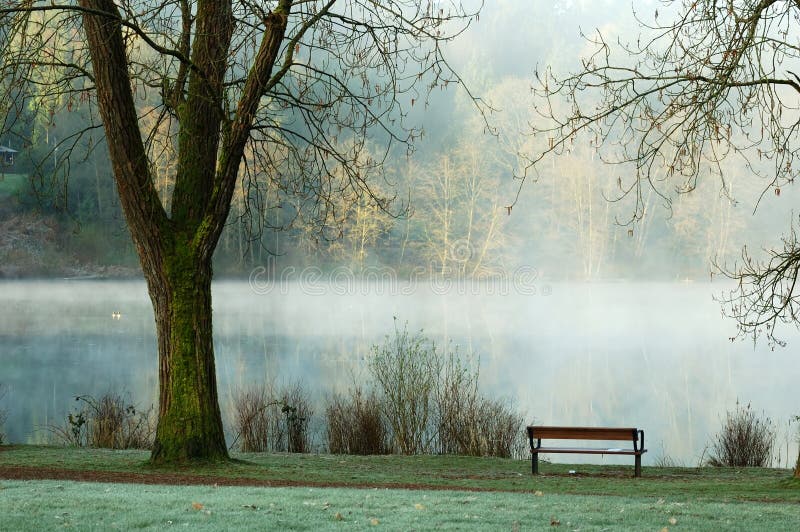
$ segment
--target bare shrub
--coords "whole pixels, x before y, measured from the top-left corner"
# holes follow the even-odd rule
[[[795,463],[795,467],[794,474],[795,478],[800,477],[800,454],[798,454],[798,457]],[[793,422],[800,423],[800,416],[793,416],[790,421],[790,425]],[[800,444],[800,426],[798,426],[797,435],[797,440]],[[788,450],[787,452],[787,464],[788,462]]]
[[[436,393],[436,404],[437,452],[444,454],[480,455],[481,451],[475,427],[478,416],[480,401],[478,394],[478,371],[473,371],[451,352],[445,359],[437,386]]]
[[[514,457],[518,458],[523,456],[524,441],[520,436],[523,432],[523,417],[511,404],[504,401],[495,399],[481,398],[478,413],[478,419],[475,424],[475,430],[478,436],[478,444],[473,450],[473,454],[477,456],[488,456],[509,458]]]
[[[154,434],[154,425],[151,419],[152,406],[148,411],[137,413],[135,405],[126,404],[122,396],[108,393],[97,400],[90,396],[84,396],[80,398],[89,406],[90,413],[89,432],[89,443],[91,447],[122,449],[146,449],[151,447]]]
[[[286,451],[294,453],[306,453],[310,451],[311,445],[310,434],[308,428],[313,412],[311,400],[308,390],[304,388],[299,381],[282,389],[280,400],[282,404],[281,411],[284,416],[287,437],[286,442]]]
[[[82,408],[74,413],[69,413],[65,425],[48,427],[59,442],[67,445],[117,449],[151,449],[155,434],[155,422],[152,413],[153,408],[138,412],[134,404],[128,404],[122,395],[109,392],[97,399],[90,395],[78,396],[74,399],[82,404]]]
[[[347,396],[335,394],[328,399],[325,408],[325,415],[327,430],[328,450],[334,454],[349,454],[370,455],[387,454],[391,452],[390,434],[382,415],[382,407],[379,399],[375,392],[364,393],[361,387],[356,386]]]
[[[83,447],[88,446],[87,425],[87,420],[85,416],[85,411],[81,411],[74,413],[69,413],[64,425],[49,425],[45,428],[50,431],[54,438],[56,443],[68,446]]]
[[[8,414],[5,408],[0,407],[0,444],[1,446],[4,442],[5,435],[2,431]],[[2,384],[0,384],[0,403],[5,397],[7,392],[6,387]]]
[[[412,336],[408,333],[407,324],[400,330],[395,319],[395,331],[392,337],[387,336],[383,345],[373,346],[368,365],[369,370],[376,382],[385,420],[391,428],[395,447],[403,454],[420,454],[430,451],[434,442],[435,432],[433,414],[437,381],[442,364],[442,359],[433,343],[424,338],[421,332]]]
[[[486,456],[509,457],[521,455],[524,442],[520,438],[523,422],[523,416],[514,410],[513,406],[502,401],[490,399],[481,395],[478,390],[479,371],[458,358],[456,353],[451,352],[445,357],[437,387],[436,399],[437,403],[436,418],[438,452],[445,454],[456,454],[474,456]]]
[[[456,351],[449,350],[445,355],[420,333],[411,336],[406,327],[399,330],[396,319],[394,337],[387,337],[383,346],[374,346],[368,368],[376,383],[385,422],[390,428],[395,448],[403,454],[416,454],[432,452],[478,456],[495,456],[504,457],[521,456],[525,441],[521,440],[523,417],[510,404],[482,396],[478,390],[479,373],[477,367],[461,359]]]
[[[713,442],[705,463],[710,466],[761,467],[766,467],[771,464],[772,454],[776,431],[771,418],[758,416],[749,403],[742,407],[737,401],[736,408],[733,412],[727,412],[725,423]]]
[[[270,417],[270,401],[265,387],[261,385],[241,392],[234,397],[235,418],[234,422],[237,433],[236,442],[242,452],[262,452],[271,449],[270,440],[273,435],[274,417]]]
[[[234,396],[234,406],[235,414],[234,423],[237,434],[233,445],[237,445],[241,452],[266,452],[271,451],[308,452],[311,444],[308,426],[313,413],[310,397],[307,391],[299,382],[276,391],[273,385],[258,384]]]

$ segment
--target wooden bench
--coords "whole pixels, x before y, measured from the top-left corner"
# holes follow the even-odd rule
[[[644,445],[644,432],[635,428],[574,427],[536,426],[528,426],[527,430],[532,458],[532,474],[538,474],[538,457],[540,453],[610,454],[619,455],[633,455],[635,459],[635,477],[641,477],[641,455],[646,452]],[[632,448],[541,447],[541,439],[626,441],[632,443]]]

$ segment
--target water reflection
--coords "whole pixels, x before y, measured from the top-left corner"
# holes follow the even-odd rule
[[[780,424],[780,453],[792,463],[796,455],[795,435],[786,427],[790,417],[798,414],[792,401],[795,361],[790,349],[800,341],[797,335],[789,338],[789,348],[775,351],[747,342],[729,342],[735,326],[722,318],[710,295],[722,291],[722,285],[673,283],[555,284],[548,295],[480,294],[455,289],[443,295],[423,285],[402,293],[361,286],[346,295],[323,290],[311,295],[293,283],[264,294],[252,290],[247,282],[224,281],[214,284],[214,325],[220,395],[226,412],[233,393],[248,383],[266,379],[287,382],[300,378],[321,398],[333,389],[345,387],[363,374],[370,347],[393,330],[393,317],[408,321],[410,330],[422,329],[440,345],[457,345],[460,353],[480,359],[482,388],[491,394],[513,398],[531,420],[547,424],[637,426],[646,430],[649,451],[645,464],[664,454],[692,466],[737,399],[764,411]],[[62,422],[76,395],[126,389],[142,407],[155,401],[157,381],[153,315],[143,282],[50,281],[21,281],[0,283],[0,381],[10,387],[5,402],[10,414],[5,428],[9,441],[36,442],[47,435],[36,428]]]

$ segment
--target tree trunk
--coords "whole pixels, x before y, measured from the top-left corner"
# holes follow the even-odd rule
[[[154,309],[158,336],[160,397],[159,404],[159,421],[151,459],[152,463],[171,463],[192,460],[224,460],[228,457],[218,400],[212,333],[211,284],[212,272],[210,260],[199,260],[186,250],[188,246],[165,254],[163,272],[147,275],[149,289]]]
[[[119,197],[147,282],[155,314],[159,356],[159,418],[151,461],[156,464],[228,458],[218,401],[212,334],[211,285],[212,272],[211,259],[229,214],[239,166],[261,100],[269,85],[279,82],[270,76],[282,43],[292,2],[280,0],[266,19],[263,39],[241,94],[234,119],[225,125],[224,145],[220,146],[223,119],[226,115],[224,85],[234,24],[231,0],[199,1],[193,18],[191,64],[186,78],[176,81],[176,111],[179,117],[178,162],[168,215],[155,184],[134,101],[120,14],[116,0],[77,0],[84,12],[83,25],[90,51],[99,111],[103,122]],[[184,57],[181,68],[188,68],[189,62]]]

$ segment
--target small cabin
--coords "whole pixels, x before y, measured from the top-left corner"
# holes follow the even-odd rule
[[[0,166],[12,166],[14,163],[14,158],[17,150],[12,149],[5,146],[0,145]]]

